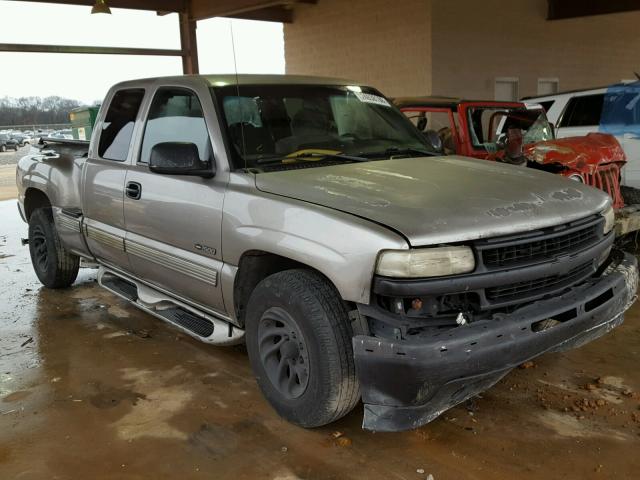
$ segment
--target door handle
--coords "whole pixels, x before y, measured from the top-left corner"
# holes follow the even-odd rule
[[[141,184],[137,182],[127,182],[125,190],[126,196],[135,200],[137,200],[141,198],[141,194],[142,188]]]

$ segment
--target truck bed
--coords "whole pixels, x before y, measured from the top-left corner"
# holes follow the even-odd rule
[[[88,155],[90,141],[86,140],[65,139],[50,137],[42,137],[39,142],[34,146],[42,152],[48,151],[52,151],[62,156],[70,155],[74,157],[83,157]]]

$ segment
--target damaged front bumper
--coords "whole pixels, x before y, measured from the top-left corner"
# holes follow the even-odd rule
[[[605,334],[623,322],[623,314],[635,300],[638,281],[638,271],[636,257],[614,250],[611,263],[602,274],[583,283],[556,297],[535,302],[507,314],[496,315],[492,320],[481,321],[404,340],[393,340],[360,335],[353,338],[355,360],[364,406],[363,428],[375,431],[398,431],[416,428],[433,420],[446,410],[489,388],[515,367],[546,352],[564,350],[585,344]],[[555,319],[554,326],[549,327],[548,319]]]
[[[616,211],[615,222],[615,229],[616,237],[620,237],[627,234],[640,230],[640,205],[630,205],[619,209]]]

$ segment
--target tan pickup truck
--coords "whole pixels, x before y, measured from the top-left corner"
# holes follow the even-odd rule
[[[46,139],[40,155],[23,157],[18,166],[19,210],[29,226],[28,242],[35,271],[46,288],[70,287],[84,262],[99,265],[98,282],[111,292],[204,342],[221,345],[244,342],[258,383],[268,401],[283,418],[305,427],[325,425],[345,415],[361,400],[365,403],[363,428],[384,431],[410,429],[430,421],[445,410],[486,389],[519,364],[543,353],[577,346],[601,336],[622,323],[624,312],[635,299],[638,273],[635,258],[614,248],[613,211],[607,194],[552,174],[484,160],[435,155],[427,139],[376,89],[346,81],[294,76],[186,76],[129,81],[113,86],[104,101],[90,143]]]

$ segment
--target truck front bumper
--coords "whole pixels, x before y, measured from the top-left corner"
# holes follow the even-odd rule
[[[616,211],[615,224],[615,229],[616,237],[620,237],[627,234],[640,230],[640,205],[630,205],[619,209]]]
[[[491,321],[480,321],[407,340],[392,340],[360,335],[353,338],[354,355],[364,406],[363,428],[375,431],[398,431],[416,428],[433,420],[446,410],[489,388],[515,367],[544,353],[578,347],[603,335],[622,323],[624,313],[635,300],[638,281],[638,269],[635,257],[621,252],[613,252],[612,262],[600,276],[590,279],[559,296],[535,302],[508,314],[496,315]],[[549,328],[548,318],[559,322]]]

